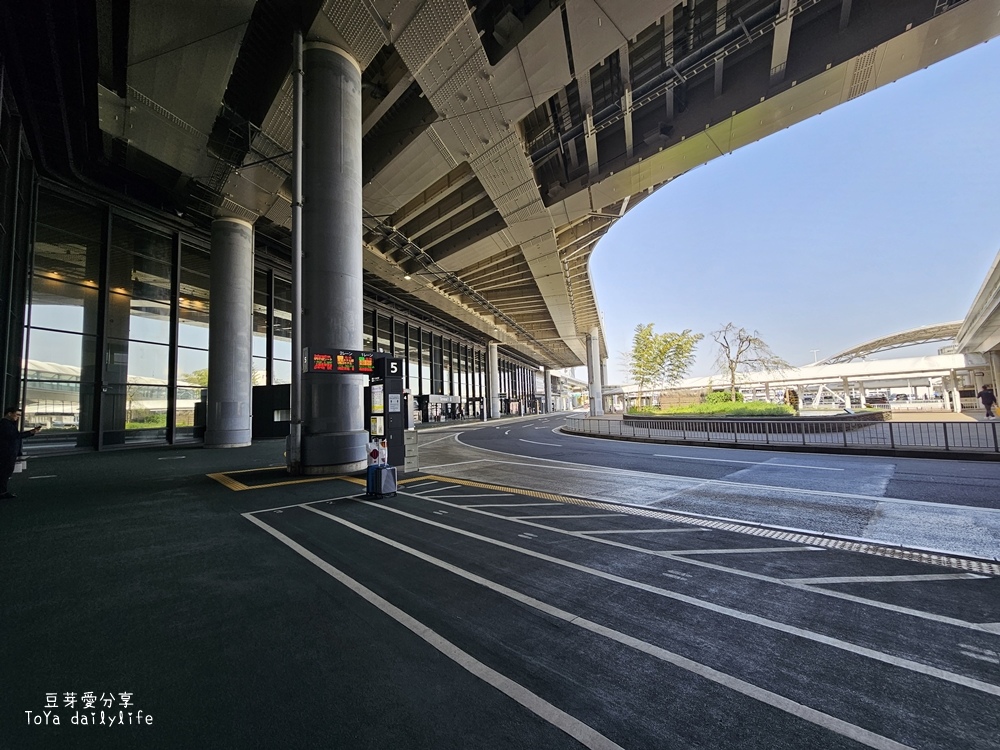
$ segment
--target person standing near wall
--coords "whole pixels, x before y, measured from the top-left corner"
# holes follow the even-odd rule
[[[996,396],[993,391],[991,385],[985,385],[982,390],[977,395],[985,407],[987,419],[993,419],[994,417],[993,409],[997,402]]]
[[[0,499],[11,499],[17,496],[8,491],[8,482],[13,473],[18,458],[21,454],[21,446],[23,437],[37,434],[42,426],[37,426],[29,430],[19,430],[18,425],[21,415],[20,409],[16,406],[7,406],[4,411],[3,419],[0,419]]]

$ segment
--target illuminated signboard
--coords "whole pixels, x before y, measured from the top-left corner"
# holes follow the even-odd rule
[[[384,411],[384,384],[373,384],[371,387],[371,410],[373,414],[382,414]]]
[[[373,370],[373,353],[353,350],[340,350],[310,351],[305,349],[303,359],[304,372],[355,374],[371,374]]]
[[[352,373],[357,371],[357,359],[354,352],[341,350],[336,354],[336,371],[339,373]]]

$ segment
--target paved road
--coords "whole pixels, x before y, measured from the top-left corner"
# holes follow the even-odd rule
[[[713,488],[730,487],[730,507],[809,509],[804,496],[849,503],[848,477],[777,464],[838,468],[850,458],[700,451],[665,460],[669,473],[617,469],[605,443],[575,440],[586,466],[492,452],[513,443],[534,451],[560,448],[552,423],[530,421],[421,434],[421,456],[451,460],[434,472],[465,472],[471,480],[423,475],[408,480],[397,497],[367,500],[353,479],[289,478],[279,469],[281,442],[230,451],[177,448],[40,459],[18,486],[19,500],[0,505],[1,662],[8,694],[0,711],[0,748],[405,748],[409,750],[548,748],[994,748],[1000,730],[1000,576],[832,548],[759,529],[750,534],[700,516],[659,510],[671,501],[722,502]],[[134,707],[156,715],[152,726],[86,727],[68,723],[78,709],[62,706],[69,693],[81,700],[85,691],[128,691]],[[61,726],[33,724],[52,695],[60,704]],[[631,495],[635,508],[584,498],[586,490]],[[938,504],[960,514],[989,512],[982,507]],[[727,467],[692,458],[755,461]],[[929,505],[912,494],[900,508]],[[489,451],[460,441],[496,441]],[[576,497],[545,489],[548,481]]]
[[[1000,558],[1000,463],[780,452],[622,442],[560,433],[561,417],[557,415],[512,423],[488,424],[420,434],[421,467],[427,471],[459,478],[483,480],[626,503],[819,532],[986,558]]]
[[[566,745],[551,738],[545,724],[591,748],[850,748],[996,748],[1000,730],[1000,578],[958,573],[930,565],[812,547],[669,522],[652,515],[560,501],[544,492],[531,496],[444,480],[416,479],[397,496],[376,501],[334,500],[244,514],[249,521],[328,576],[330,588],[346,587],[445,657],[444,673],[464,670],[520,705],[511,709],[541,719],[536,747]]]

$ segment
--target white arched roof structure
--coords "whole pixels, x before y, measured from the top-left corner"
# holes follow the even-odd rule
[[[861,344],[819,361],[816,365],[825,365],[840,364],[867,357],[876,353],[915,345],[955,340],[964,321],[960,321],[924,326],[880,337]]]

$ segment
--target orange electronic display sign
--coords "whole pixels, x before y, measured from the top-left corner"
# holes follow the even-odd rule
[[[374,358],[372,352],[367,352],[351,350],[333,350],[308,352],[307,349],[303,356],[304,371],[322,373],[365,374],[372,374]]]

